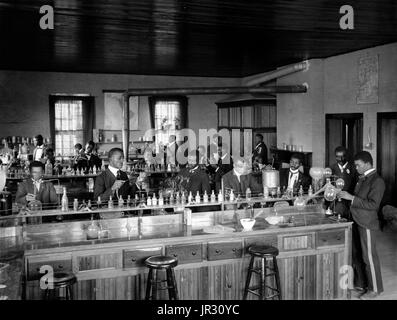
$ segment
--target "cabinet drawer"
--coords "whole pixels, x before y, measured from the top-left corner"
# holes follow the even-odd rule
[[[165,251],[166,255],[174,257],[178,259],[178,264],[198,262],[202,262],[202,245],[201,243],[199,244],[194,244],[174,245],[166,246]]]
[[[158,255],[162,254],[162,249],[161,247],[158,247],[154,248],[146,248],[131,250],[124,250],[123,253],[123,268],[131,268],[140,267],[144,266],[144,261],[149,257],[154,255]]]
[[[345,231],[343,230],[329,230],[327,231],[319,231],[317,234],[317,239],[316,244],[317,242],[317,247],[327,246],[338,245],[343,245],[345,242]]]
[[[33,280],[37,280],[44,276],[46,274],[44,273],[40,273],[40,268],[43,266],[48,265],[52,267],[54,272],[72,272],[72,263],[71,259],[67,259],[69,260],[57,260],[38,262],[28,262],[28,269],[27,280],[29,281]]]
[[[278,240],[276,235],[272,236],[254,237],[246,238],[244,241],[244,253],[247,254],[248,254],[248,250],[250,246],[257,245],[264,245],[276,247],[278,246]]]
[[[217,260],[230,259],[241,258],[242,256],[243,251],[242,246],[242,242],[240,241],[234,241],[232,242],[224,242],[208,243],[207,259],[210,261]]]
[[[311,234],[302,234],[283,236],[281,240],[281,250],[279,251],[286,251],[303,250],[314,249],[314,234],[310,233]]]

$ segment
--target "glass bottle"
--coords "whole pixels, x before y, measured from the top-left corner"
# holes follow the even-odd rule
[[[118,201],[118,207],[122,208],[123,206],[124,208],[124,201],[121,195],[120,194]]]
[[[201,199],[198,190],[195,197],[195,202],[198,203],[202,202],[201,201]]]
[[[158,203],[155,193],[153,193],[152,201],[152,205],[155,206],[157,206]]]
[[[160,193],[158,201],[158,205],[160,206],[164,206],[164,199],[162,195],[162,193]]]
[[[91,216],[91,224],[88,226],[87,231],[87,239],[98,239],[99,229],[94,220],[94,218],[92,214]]]
[[[251,190],[252,189],[248,188],[246,190],[246,199],[247,201],[251,200]]]
[[[203,201],[204,203],[208,203],[209,201],[208,195],[206,189],[203,196]]]
[[[109,209],[113,209],[114,207],[113,201],[111,196],[109,199],[108,206]]]
[[[78,201],[77,197],[76,199],[75,197],[73,204],[73,209],[74,211],[78,211],[78,205],[79,207]]]
[[[98,196],[97,203],[97,208],[100,209],[101,209],[102,205],[101,198],[102,197]]]
[[[61,211],[68,211],[68,199],[66,189],[66,187],[64,187],[63,190],[63,194],[61,202]]]
[[[223,197],[222,191],[220,189],[219,191],[218,198],[218,202],[223,202],[224,198]]]

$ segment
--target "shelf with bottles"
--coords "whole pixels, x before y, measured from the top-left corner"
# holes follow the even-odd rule
[[[0,220],[18,218],[25,218],[32,215],[36,216],[81,215],[89,213],[117,213],[138,211],[147,210],[157,210],[174,209],[174,213],[183,211],[184,208],[199,207],[203,207],[212,206],[211,211],[214,211],[214,206],[219,206],[219,211],[223,210],[225,206],[247,204],[251,205],[258,203],[263,206],[268,203],[283,201],[293,201],[297,199],[297,196],[276,198],[259,196],[253,196],[247,199],[246,197],[237,197],[232,200],[227,195],[224,200],[221,192],[221,197],[219,201],[219,194],[214,196],[213,194],[207,195],[207,200],[205,200],[205,195],[195,195],[191,194],[177,197],[172,200],[168,197],[162,199],[156,195],[154,203],[153,193],[149,193],[148,197],[129,199],[101,201],[93,201],[89,200],[76,203],[76,199],[72,202],[68,197],[66,203],[64,195],[65,189],[64,187],[60,209],[49,209],[27,214],[26,212],[22,211],[11,216],[0,217]],[[292,210],[296,210],[297,206],[288,206]],[[302,199],[307,199],[308,195],[303,195]],[[318,199],[323,197],[317,196],[313,199]]]

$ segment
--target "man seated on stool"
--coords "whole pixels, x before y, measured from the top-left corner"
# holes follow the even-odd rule
[[[18,188],[16,194],[16,203],[22,207],[26,207],[31,201],[36,200],[40,201],[42,205],[42,209],[47,209],[56,208],[58,203],[58,199],[55,188],[52,183],[42,180],[44,173],[44,164],[39,161],[34,161],[29,165],[30,176],[25,180],[18,184]]]
[[[235,196],[240,195],[245,196],[247,189],[250,188],[252,195],[256,195],[262,192],[262,186],[256,182],[256,179],[252,176],[249,164],[244,158],[240,157],[235,157],[234,160],[233,169],[227,173],[222,177],[225,193],[227,192],[229,193],[232,189]]]
[[[94,192],[94,197],[95,201],[99,196],[101,199],[101,201],[107,203],[111,197],[113,201],[118,201],[119,197],[121,196],[125,202],[129,194],[132,200],[134,199],[137,188],[136,184],[130,185],[129,180],[127,173],[121,170],[124,160],[124,156],[123,151],[119,148],[114,148],[109,151],[108,159],[109,157],[109,164],[108,168],[97,177],[95,181]]]
[[[279,173],[280,177],[280,186],[286,186],[288,190],[292,191],[295,196],[298,193],[301,185],[302,185],[303,191],[307,192],[309,187],[311,183],[310,178],[303,173],[300,169],[302,163],[301,158],[299,154],[292,154],[290,161],[290,168],[286,168],[280,169]]]

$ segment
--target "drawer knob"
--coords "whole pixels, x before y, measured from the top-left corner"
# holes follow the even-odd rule
[[[172,255],[175,257],[179,256],[175,253]]]
[[[219,254],[221,252],[218,248],[217,250],[216,248],[215,253]]]
[[[233,248],[232,251],[235,252],[238,250],[235,248]]]
[[[59,270],[60,269],[63,269],[63,265],[58,265]]]
[[[197,254],[194,250],[192,253],[193,257],[194,256]]]
[[[132,263],[133,262],[136,262],[136,258],[131,258]]]

